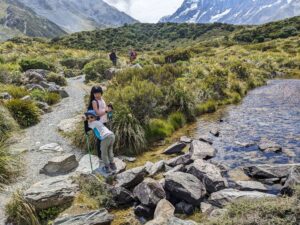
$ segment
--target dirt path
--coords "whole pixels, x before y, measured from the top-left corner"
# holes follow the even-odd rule
[[[57,143],[63,147],[65,153],[73,153],[80,157],[80,150],[75,148],[64,138],[58,133],[57,126],[61,120],[71,118],[79,114],[84,107],[84,97],[88,92],[88,87],[83,84],[84,79],[83,77],[68,79],[68,85],[66,89],[70,97],[64,99],[57,105],[53,107],[53,112],[43,115],[41,122],[33,127],[26,129],[20,138],[21,138],[20,142],[12,146],[12,149],[28,149],[23,155],[23,162],[25,165],[23,176],[18,179],[18,182],[7,187],[4,192],[0,192],[0,224],[4,224],[5,220],[4,212],[4,208],[10,196],[16,189],[29,186],[36,182],[47,178],[47,176],[39,174],[39,170],[46,164],[49,159],[60,154],[56,153],[45,153],[37,151],[40,146],[51,143]]]

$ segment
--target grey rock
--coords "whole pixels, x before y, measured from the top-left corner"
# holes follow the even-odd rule
[[[152,218],[154,213],[154,209],[147,206],[141,205],[139,205],[134,208],[134,212],[136,216],[148,219],[151,219]]]
[[[24,101],[28,101],[32,100],[31,96],[29,95],[27,95],[23,97],[20,99]]]
[[[209,144],[208,143],[197,140],[194,140],[191,144],[190,151],[191,157],[193,160],[200,159],[208,159],[213,157],[216,155],[216,151],[214,147],[213,147]]]
[[[184,168],[185,169],[183,164],[179,165],[178,165],[173,168],[171,167],[172,168],[165,173],[164,172],[164,176],[168,176],[166,175],[171,174],[175,172],[184,172]]]
[[[296,166],[292,168],[291,169],[282,189],[281,188],[281,193],[283,194],[292,195],[294,192],[294,186],[300,184],[300,166]]]
[[[209,199],[209,202],[219,207],[222,207],[238,199],[245,198],[255,199],[258,198],[277,197],[274,195],[256,191],[241,191],[234,189],[224,189],[217,192],[212,193]]]
[[[78,166],[78,163],[74,154],[66,154],[66,155],[55,157],[49,160],[47,164],[40,170],[40,173],[45,173],[43,174],[51,175],[64,174],[69,172],[74,169]]]
[[[63,149],[59,144],[55,143],[52,143],[44,145],[39,148],[39,151],[48,152],[61,152],[65,151]]]
[[[121,156],[119,156],[117,157],[124,161],[131,162],[135,162],[136,161],[136,157]]]
[[[59,176],[44,180],[33,185],[29,189],[24,192],[24,198],[30,203],[38,210],[46,209],[52,207],[61,206],[72,202],[79,188],[77,184],[72,181],[70,177],[66,176]]]
[[[214,206],[206,202],[201,202],[200,207],[202,213],[207,214],[207,215],[211,213],[215,208]]]
[[[100,167],[100,162],[98,157],[94,155],[85,154],[79,161],[79,165],[76,170],[76,173],[81,174],[89,174],[93,172],[95,170]],[[91,169],[91,165],[92,163],[92,167]],[[90,158],[91,156],[91,160]]]
[[[173,167],[180,165],[186,165],[191,163],[194,161],[191,158],[190,154],[186,154],[184,155],[183,155],[170,159],[165,162],[166,164],[167,165]]]
[[[44,81],[46,81],[45,77],[41,71],[35,70],[31,69],[33,70],[27,70],[24,75],[25,75],[26,79],[27,78],[26,82],[29,83],[38,83]]]
[[[122,206],[127,206],[131,205],[134,201],[134,197],[132,193],[126,189],[122,187],[111,187],[110,190],[110,192],[114,201],[119,207]]]
[[[206,191],[204,186],[199,179],[194,176],[193,175],[181,172],[175,172],[173,173],[167,174],[165,180],[165,187],[166,191],[170,192],[173,196],[181,200],[183,200],[194,205],[198,205],[202,199],[206,194]]]
[[[69,95],[65,89],[61,88],[62,89],[59,89],[58,93],[60,94],[61,98],[65,98],[69,97]]]
[[[117,173],[117,174],[125,171],[127,166],[125,162],[122,160],[118,158],[114,158],[114,162],[116,166],[116,170],[115,173]],[[104,164],[103,165],[104,167]]]
[[[193,139],[186,136],[182,136],[180,139],[180,142],[188,144],[192,142]]]
[[[213,136],[209,133],[210,134],[203,135],[202,134],[199,138],[200,141],[205,142],[211,145],[213,144],[214,140]]]
[[[8,100],[12,99],[12,96],[7,92],[3,92],[1,93],[0,94],[0,99]]]
[[[214,129],[210,130],[210,133],[216,137],[219,137],[220,133],[220,129],[218,128],[212,128]]]
[[[29,84],[25,86],[28,90],[33,91],[31,90],[36,90],[45,91],[45,90],[41,85],[37,84]]]
[[[30,69],[25,72],[25,76],[29,77],[33,74],[38,74],[44,78],[51,72],[49,70],[39,69]]]
[[[144,178],[147,174],[146,170],[144,166],[140,167],[139,167],[128,170],[121,173],[116,176],[116,186],[128,188],[132,188],[134,187],[143,181]]]
[[[210,218],[214,218],[219,217],[223,215],[227,212],[227,209],[222,209],[216,208],[214,209],[213,209],[211,213],[209,215]]]
[[[236,181],[235,183],[237,184],[237,188],[240,190],[247,191],[254,191],[267,192],[268,190],[268,188],[263,184],[259,182],[255,181]]]
[[[280,152],[282,151],[282,147],[274,142],[269,140],[262,140],[260,144],[259,145],[259,149],[266,152]]]
[[[166,194],[162,186],[159,182],[154,180],[150,178],[146,178],[144,181],[135,187],[133,193],[136,198],[144,205],[150,207],[155,207],[160,200],[166,198]]]
[[[42,81],[38,83],[42,86],[42,87],[46,89],[50,88],[51,85],[47,82],[46,81]]]
[[[252,142],[243,142],[235,141],[235,145],[236,144],[242,147],[248,147],[253,146],[256,144]]]
[[[186,146],[186,144],[181,142],[178,142],[170,146],[165,150],[164,150],[163,154],[174,154],[181,153],[182,151]]]
[[[247,174],[252,177],[259,179],[279,178],[284,178],[288,176],[289,174],[290,169],[294,167],[300,167],[300,164],[260,164],[256,165],[253,165],[247,166],[243,168],[246,174]]]
[[[87,213],[86,213],[73,216],[70,216],[58,218],[55,220],[53,224],[56,225],[110,225],[114,218],[114,217],[111,213],[110,215],[106,209],[99,209],[101,210],[91,211]]]
[[[201,159],[198,159],[192,164],[188,166],[187,171],[189,173],[193,175],[199,179],[204,184],[206,189],[208,193],[212,193],[228,187],[228,184],[225,178],[223,178],[220,169],[214,165]]]
[[[36,105],[45,112],[48,113],[52,111],[51,107],[46,103],[44,102],[36,101]]]
[[[184,202],[186,201],[182,201],[178,203],[177,203],[175,207],[175,212],[181,214],[192,215],[194,212],[194,206],[191,204]]]
[[[147,165],[149,166],[145,165],[146,167],[147,173],[148,171],[149,176],[151,176],[151,177],[164,170],[165,162],[166,161],[163,160],[159,161],[153,164],[154,163]]]
[[[116,74],[116,73],[120,71],[120,69],[114,68],[113,67],[108,69],[104,72],[104,79],[109,80],[111,80]]]

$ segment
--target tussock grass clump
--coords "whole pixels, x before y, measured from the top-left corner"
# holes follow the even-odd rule
[[[30,94],[33,99],[37,101],[45,102],[50,105],[53,105],[57,103],[61,100],[61,96],[59,94],[51,92],[44,91],[36,89],[30,93]]]
[[[24,199],[22,191],[18,191],[13,194],[13,195],[10,201],[6,206],[6,214],[8,217],[8,222],[13,224],[16,225],[41,225],[40,221],[39,223],[38,215],[34,207]]]
[[[27,95],[29,95],[29,94],[28,90],[23,87],[12,85],[0,85],[0,92],[7,92],[14,98],[21,98]]]
[[[14,120],[9,112],[4,106],[0,105],[0,143],[6,139],[12,132],[18,130],[19,127],[18,126],[15,120]]]
[[[88,63],[84,66],[83,71],[86,75],[86,81],[99,81],[104,79],[104,75],[105,71],[111,67],[111,63],[107,60],[102,59],[98,59]]]
[[[151,119],[148,125],[147,132],[147,139],[151,142],[161,140],[165,138],[170,136],[174,131],[175,130],[174,128],[168,121],[160,119]]]
[[[183,127],[186,123],[186,119],[183,113],[179,112],[175,112],[171,114],[170,114],[168,118],[168,122],[172,125],[175,130],[176,130]]]
[[[12,99],[5,103],[5,105],[8,109],[13,117],[18,123],[22,128],[24,128],[37,124],[40,120],[40,116],[38,107],[36,106],[34,102],[30,101],[25,101],[18,99]]]
[[[54,73],[50,73],[46,78],[48,82],[52,82],[56,83],[56,84],[61,86],[65,86],[67,85],[67,81],[66,81],[65,77],[64,77],[61,75]]]

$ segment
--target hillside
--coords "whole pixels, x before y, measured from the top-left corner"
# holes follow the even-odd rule
[[[137,22],[139,22],[128,15],[120,11],[101,0],[93,1],[95,0],[59,0],[61,1],[53,0],[18,0],[25,4],[33,10],[38,14],[46,18],[59,26],[69,33],[90,30],[94,30],[95,28],[114,27]]]
[[[259,42],[272,39],[280,38],[284,38],[296,35],[300,33],[300,17],[295,17],[286,20],[274,22],[257,26],[240,26],[217,23],[207,24],[177,24],[171,23],[149,24],[139,24],[129,25],[118,28],[113,28],[88,32],[77,33],[62,37],[53,39],[51,43],[62,45],[73,48],[96,50],[109,50],[112,48],[127,49],[131,46],[139,50],[166,49],[181,46],[181,47],[190,45],[193,43],[205,40],[210,41],[215,38],[228,39],[232,38],[233,41],[246,42]]]
[[[46,37],[51,38],[65,34],[65,32],[58,26],[45,18],[38,15],[33,11],[20,2],[11,0],[0,0],[0,31],[1,37],[0,35],[0,40],[4,40],[15,36],[16,35],[23,35],[35,37]]]
[[[251,0],[242,0],[244,1],[236,0],[185,0],[177,11],[173,15],[167,16],[161,19],[161,22],[170,22],[183,23],[187,22],[192,23],[208,23],[217,22],[233,24],[261,24],[273,21],[275,21],[300,15],[300,1],[296,0],[261,0],[257,1]]]

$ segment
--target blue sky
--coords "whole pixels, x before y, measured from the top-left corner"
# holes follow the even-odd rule
[[[158,22],[159,19],[164,16],[169,15],[175,12],[179,7],[182,4],[183,0],[103,0],[106,2],[114,6],[120,10],[123,11],[142,22],[146,22],[153,23]]]

